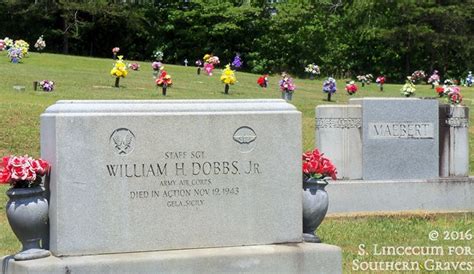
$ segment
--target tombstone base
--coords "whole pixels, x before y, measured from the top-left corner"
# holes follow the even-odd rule
[[[88,256],[52,257],[30,261],[14,261],[10,256],[2,258],[1,273],[112,273],[229,273],[319,273],[342,273],[342,255],[340,247],[324,244],[300,243],[296,244],[284,244],[204,249],[193,249],[151,252],[112,254]]]

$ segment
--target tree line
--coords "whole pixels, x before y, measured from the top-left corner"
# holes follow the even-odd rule
[[[101,0],[2,0],[0,4],[0,38],[7,36],[13,39],[24,39],[32,45],[41,34],[47,42],[46,52],[103,57],[111,56],[111,48],[118,46],[126,59],[151,60],[153,51],[158,49],[164,52],[164,62],[182,64],[185,59],[192,63],[207,53],[218,55],[223,63],[231,62],[236,53],[240,54],[244,62],[244,70],[259,73],[277,73],[285,71],[298,75],[304,75],[304,67],[310,63],[319,64],[323,76],[345,77],[368,73],[387,75],[388,81],[400,81],[415,70],[425,70],[428,75],[435,69],[444,77],[459,78],[474,68],[474,5],[468,0],[463,1],[435,0],[428,1],[402,0],[316,0],[312,1],[178,0],[121,1]]]

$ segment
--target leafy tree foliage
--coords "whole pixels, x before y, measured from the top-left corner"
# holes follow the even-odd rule
[[[220,57],[222,63],[230,63],[235,53],[240,53],[246,70],[261,73],[289,71],[294,74],[304,75],[304,66],[310,63],[317,63],[325,76],[348,77],[364,73],[385,74],[389,81],[400,81],[415,70],[423,69],[428,73],[437,68],[443,77],[460,77],[473,68],[474,44],[474,5],[467,0],[450,1],[444,0],[429,1],[353,0],[276,1],[260,0],[130,0],[126,1],[120,0],[5,0],[0,3],[0,36],[26,40],[32,44],[42,34],[47,42],[46,51],[105,57],[111,56],[111,48],[118,46],[127,59],[151,60],[153,50],[160,49],[164,52],[164,61],[168,63],[181,63],[186,58],[190,61],[200,58],[206,53],[212,53]]]

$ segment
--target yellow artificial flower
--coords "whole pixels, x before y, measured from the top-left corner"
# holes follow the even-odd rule
[[[203,61],[206,62],[208,61],[210,57],[211,57],[213,56],[209,54],[205,54],[203,58]]]
[[[220,79],[224,84],[228,84],[232,85],[237,81],[233,70],[231,70],[230,65],[231,64],[227,64],[225,69],[224,69],[222,74],[220,78]]]
[[[118,56],[118,59],[115,64],[110,73],[114,76],[117,77],[126,77],[128,73],[126,64],[125,64],[122,59],[124,57],[121,55],[122,56]]]

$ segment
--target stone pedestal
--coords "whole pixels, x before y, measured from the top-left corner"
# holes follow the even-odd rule
[[[315,111],[316,115],[316,147],[328,157],[334,164],[337,168],[337,177],[340,179],[362,179],[362,138],[361,129],[362,125],[361,116],[362,115],[361,106],[355,105],[321,105],[316,107]]]
[[[83,274],[99,273],[103,274],[128,273],[138,274],[143,273],[232,273],[287,273],[291,274],[308,273],[342,273],[342,253],[339,247],[323,244],[298,243],[300,244],[285,244],[205,249],[193,249],[174,251],[168,251],[133,253],[112,254],[89,256],[53,257],[29,261],[15,261],[8,257],[3,258],[1,273],[8,274],[12,273],[61,274],[68,273]]]
[[[440,137],[440,177],[458,176],[463,177],[469,176],[469,108],[465,106],[457,106],[442,104],[439,109],[440,115]]]

